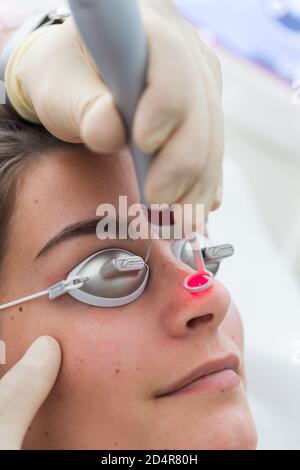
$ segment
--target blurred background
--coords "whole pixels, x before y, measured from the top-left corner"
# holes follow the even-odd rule
[[[173,0],[186,19],[197,27],[202,38],[216,50],[221,61],[224,80],[224,106],[226,129],[226,151],[224,171],[224,202],[222,208],[211,216],[209,232],[215,243],[231,242],[235,248],[235,257],[223,263],[218,277],[229,289],[240,310],[244,326],[246,342],[245,348],[250,402],[258,429],[260,449],[300,449],[300,223],[300,0]],[[64,4],[61,0],[11,0],[5,4],[2,0],[0,6],[0,26],[8,28],[20,23],[21,19],[31,14]]]

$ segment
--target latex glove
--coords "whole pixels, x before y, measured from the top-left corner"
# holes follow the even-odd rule
[[[16,450],[20,449],[25,435],[32,420],[49,393],[56,379],[60,367],[61,355],[60,348],[56,340],[51,337],[44,336],[37,339],[30,347],[22,358],[0,381],[0,450]]]
[[[158,153],[148,175],[145,190],[146,197],[150,203],[205,203],[206,214],[220,205],[222,190],[223,122],[221,99],[221,74],[218,59],[199,37],[198,31],[179,14],[170,0],[139,0],[149,44],[149,55],[148,86],[141,99],[136,113],[134,127],[134,139],[138,147],[145,153]],[[48,130],[60,139],[72,142],[83,142],[96,153],[114,153],[126,145],[126,138],[124,128],[109,91],[101,80],[93,63],[82,44],[72,19],[62,25],[52,26],[38,32],[18,61],[16,68],[17,84],[22,93],[27,116],[31,113],[32,120],[38,118]]]

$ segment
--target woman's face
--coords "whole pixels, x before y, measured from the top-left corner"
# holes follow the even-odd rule
[[[29,429],[24,444],[25,448],[62,449],[222,449],[255,448],[256,434],[246,399],[244,370],[242,353],[243,337],[240,318],[227,290],[218,281],[207,291],[199,295],[192,295],[183,289],[182,281],[192,270],[173,256],[170,241],[155,241],[150,260],[150,279],[144,294],[134,303],[118,308],[97,308],[80,303],[67,294],[51,302],[46,296],[3,311],[1,315],[2,337],[7,343],[8,369],[16,362],[35,338],[42,335],[51,335],[58,340],[62,348],[63,358],[57,382]],[[8,250],[4,261],[5,283],[2,287],[1,303],[42,290],[63,279],[79,262],[104,248],[117,246],[145,257],[148,240],[100,241],[94,232],[85,233],[78,229],[71,238],[59,241],[41,256],[36,257],[44,246],[67,226],[96,218],[96,210],[100,203],[111,203],[118,207],[118,195],[128,195],[128,204],[138,202],[138,193],[132,161],[126,152],[113,156],[96,156],[81,147],[76,147],[73,152],[64,150],[45,157],[27,170],[18,190]],[[202,381],[199,387],[181,389],[181,393],[158,396],[165,389],[183,378],[193,370],[225,357],[237,370],[239,380],[222,382],[226,373]]]

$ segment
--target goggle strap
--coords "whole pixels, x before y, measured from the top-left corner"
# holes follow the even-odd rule
[[[30,295],[8,303],[0,305],[0,310],[8,308],[43,296],[48,295],[50,300],[54,299],[74,289],[79,289],[90,279],[86,277],[82,278],[76,277],[69,280],[64,280],[57,283],[52,286],[46,290]]]
[[[56,284],[55,284],[49,288],[47,292],[49,295],[49,299],[52,300],[59,297],[72,290],[76,289],[80,289],[89,279],[88,277],[81,278],[79,277],[75,277],[70,279],[61,281]]]
[[[4,304],[0,305],[0,310],[4,309],[20,304],[34,299],[48,294],[48,290],[45,290],[38,293],[30,295],[14,301]]]

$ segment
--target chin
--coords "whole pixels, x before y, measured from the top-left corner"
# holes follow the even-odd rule
[[[194,450],[255,450],[257,446],[257,436],[256,427],[244,392],[240,389],[222,396],[218,395],[213,396],[206,404],[205,408],[201,407],[197,408],[196,403],[193,409],[193,415],[185,414],[185,422],[181,427],[181,435],[171,434],[172,436],[166,444],[165,449]]]
[[[257,446],[257,433],[255,424],[247,401],[246,401],[239,407],[230,406],[216,413],[214,422],[211,423],[211,431],[210,435],[214,437],[212,440],[208,439],[204,446],[207,450],[255,450]]]

